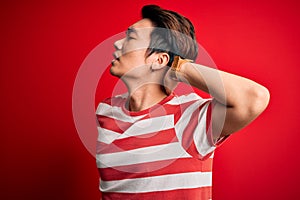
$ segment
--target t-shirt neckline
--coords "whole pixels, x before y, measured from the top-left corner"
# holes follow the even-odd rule
[[[149,113],[149,110],[153,110],[169,101],[176,95],[172,92],[172,93],[161,100],[161,101],[154,105],[144,110],[138,111],[129,111],[126,107],[127,97],[122,104],[122,111],[126,114],[131,116],[135,116],[147,114]]]

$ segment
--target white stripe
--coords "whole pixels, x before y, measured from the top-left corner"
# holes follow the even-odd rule
[[[126,93],[120,94],[115,96],[114,98],[120,98],[127,99],[129,94],[128,93],[127,91]]]
[[[190,172],[188,173],[174,174],[168,175],[156,176],[143,178],[129,179],[120,180],[112,181],[106,181],[100,180],[100,190],[103,192],[131,193],[151,192],[158,191],[164,191],[180,189],[199,188],[201,187],[212,186],[212,172]]]
[[[155,133],[160,131],[169,129],[174,127],[174,115],[166,115],[164,116],[163,116],[141,120],[135,123],[130,127],[118,138],[116,139],[120,139],[127,138],[133,136],[137,136],[149,133]]]
[[[181,140],[182,142],[182,135],[185,129],[190,121],[192,115],[195,110],[200,107],[203,103],[207,101],[207,100],[205,101],[197,101],[188,107],[181,116],[179,120],[178,121],[175,126],[176,134],[180,142]]]
[[[211,145],[208,139],[206,131],[206,123],[207,117],[206,119],[207,113],[207,109],[209,104],[205,104],[207,105],[204,105],[199,114],[197,127],[195,129],[193,135],[194,142],[197,150],[200,155],[204,156],[211,152],[215,150],[216,147]]]
[[[108,144],[112,143],[115,139],[121,135],[122,134],[106,129],[103,128],[98,126],[97,128],[98,130],[98,141],[101,142]]]
[[[104,116],[115,119],[125,122],[128,122],[133,123],[138,120],[146,116],[146,114],[144,115],[134,116],[130,116],[124,113],[121,107],[113,106],[109,105],[105,103],[100,103],[97,108],[96,113],[96,114]]]
[[[98,168],[103,168],[121,166],[127,165],[144,163],[148,162],[166,160],[170,159],[185,158],[191,157],[188,153],[187,154],[178,142],[177,142],[167,144],[148,147],[131,150],[120,152],[104,154],[98,154],[96,155],[97,163]]]
[[[195,93],[191,93],[191,94],[179,96],[178,98],[176,95],[173,99],[166,103],[167,104],[173,105],[177,105],[185,103],[196,100],[201,100],[205,101],[205,99],[203,99],[198,95]]]
[[[108,144],[112,142],[117,139],[122,139],[127,138],[133,136],[138,136],[149,133],[155,133],[160,131],[169,129],[174,127],[174,119],[173,115],[167,115],[165,116],[158,117],[154,118],[151,118],[139,121],[134,124],[129,128],[122,134],[106,129],[103,128],[99,126],[97,127],[98,131],[98,141],[103,142]]]

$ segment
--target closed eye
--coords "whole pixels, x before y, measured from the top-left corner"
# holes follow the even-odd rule
[[[126,40],[136,39],[130,36],[125,37],[128,39]]]
[[[134,39],[136,38],[132,37],[132,34],[136,34],[136,30],[132,28],[128,28],[126,32],[126,38],[129,40]]]

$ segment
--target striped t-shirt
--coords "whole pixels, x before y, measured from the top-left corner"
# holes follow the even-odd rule
[[[173,199],[196,200],[206,200],[211,199],[212,177],[212,170],[213,152],[216,147],[212,135],[210,126],[211,110],[211,99],[203,99],[196,94],[192,93],[187,95],[177,96],[172,93],[156,105],[148,109],[136,112],[131,112],[126,109],[127,94],[114,97],[105,100],[99,104],[96,113],[98,121],[98,130],[99,134],[97,144],[97,165],[100,176],[100,188],[103,200],[110,199],[116,200],[121,199],[141,200],[160,199],[169,200]]]

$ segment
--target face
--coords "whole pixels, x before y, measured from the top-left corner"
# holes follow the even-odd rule
[[[146,51],[149,46],[150,42],[150,35],[154,27],[152,23],[149,19],[142,19],[128,28],[126,32],[126,37],[122,39],[115,42],[114,46],[116,50],[113,55],[115,59],[112,62],[112,66],[110,70],[111,74],[118,77],[126,76],[133,77],[143,76],[146,75],[145,73],[149,72],[149,68],[145,67],[153,61],[151,57],[146,57]]]

